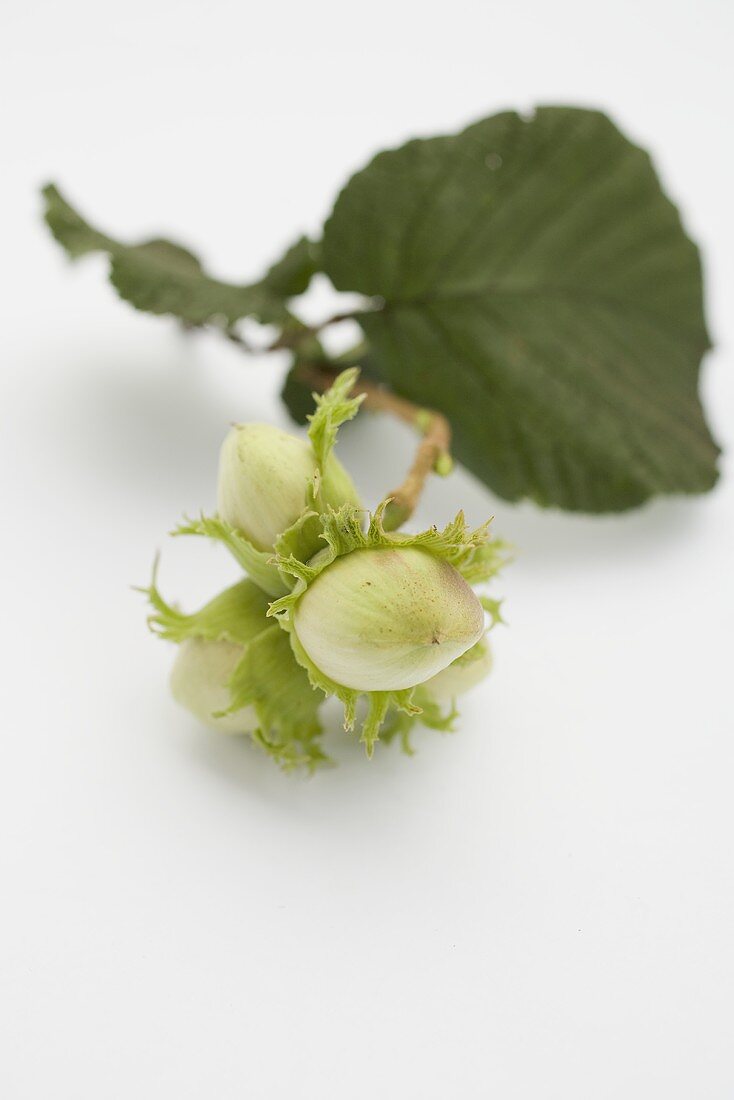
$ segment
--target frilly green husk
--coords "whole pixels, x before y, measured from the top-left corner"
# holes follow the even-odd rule
[[[316,578],[338,558],[357,550],[384,548],[419,548],[449,563],[471,584],[486,582],[497,573],[506,560],[506,547],[498,541],[490,541],[488,522],[473,530],[468,527],[462,512],[442,530],[433,527],[418,534],[385,531],[383,521],[385,510],[391,501],[387,497],[370,517],[365,531],[363,512],[348,504],[335,511],[302,517],[304,528],[307,523],[321,527],[317,537],[323,548],[310,558],[293,551],[295,540],[290,533],[278,542],[275,561],[281,576],[291,576],[294,581],[292,591],[271,603],[267,616],[273,616],[288,633],[296,661],[306,670],[311,685],[328,696],[335,696],[343,703],[345,730],[354,728],[358,700],[363,695],[369,707],[361,729],[361,740],[370,756],[390,711],[398,711],[409,719],[421,718],[422,724],[445,729],[451,718],[443,714],[414,688],[405,690],[360,692],[337,683],[325,675],[308,656],[293,629],[293,617],[298,602]],[[307,541],[312,547],[314,532],[312,527]],[[401,734],[406,726],[402,720]]]
[[[314,474],[307,488],[306,507],[297,521],[276,540],[275,555],[255,548],[240,531],[216,516],[188,520],[171,534],[201,536],[223,543],[249,577],[216,597],[197,612],[187,616],[161,597],[154,574],[151,584],[143,589],[153,607],[148,623],[154,632],[176,643],[190,637],[231,640],[243,646],[243,655],[229,683],[231,702],[226,714],[251,705],[258,715],[260,727],[250,736],[285,769],[301,766],[311,770],[330,761],[320,746],[322,731],[318,715],[322,694],[337,697],[344,705],[345,729],[354,728],[360,696],[365,696],[367,711],[360,737],[371,757],[376,741],[399,739],[405,751],[411,753],[410,734],[416,723],[438,730],[452,730],[456,712],[454,705],[445,713],[422,686],[400,691],[359,692],[335,683],[317,669],[304,651],[292,626],[293,611],[310,584],[337,558],[358,549],[417,547],[450,563],[470,585],[489,581],[509,559],[507,544],[489,538],[489,521],[472,531],[461,512],[442,531],[434,527],[415,535],[385,530],[383,520],[389,497],[370,515],[349,503],[335,510],[326,505],[321,494],[322,471],[334,445],[339,426],[356,415],[363,396],[349,396],[360,372],[355,367],[339,374],[328,393],[314,396],[316,408],[310,419],[309,436],[314,454]],[[492,625],[501,620],[499,601],[479,596]]]
[[[248,735],[285,770],[301,766],[311,770],[330,761],[319,744],[323,729],[318,714],[321,699],[314,692],[303,669],[298,665],[286,638],[273,620],[267,617],[268,595],[249,579],[244,579],[224,591],[197,611],[186,614],[167,602],[160,593],[155,568],[151,584],[144,590],[152,609],[148,619],[149,628],[160,637],[179,644],[192,638],[215,642],[228,641],[241,647],[242,655],[229,681],[230,703],[226,710],[214,713],[213,718],[235,713],[248,706],[253,707],[259,726]]]

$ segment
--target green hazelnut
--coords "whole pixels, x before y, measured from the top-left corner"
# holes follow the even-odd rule
[[[316,457],[309,442],[267,424],[254,423],[234,426],[225,439],[220,454],[218,488],[218,510],[220,518],[241,531],[257,550],[271,550],[279,536],[297,520],[306,506],[308,487],[317,467]],[[331,453],[326,460],[320,481],[320,499],[323,506],[336,508],[347,502],[360,506],[359,496],[349,475],[335,456]]]
[[[489,641],[484,637],[443,670],[423,684],[423,690],[432,701],[441,704],[446,703],[470,690],[481,682],[491,670],[493,662]]]
[[[244,652],[244,647],[224,640],[213,641],[201,638],[188,638],[179,645],[171,676],[171,690],[175,699],[204,723],[226,733],[235,734],[251,733],[258,728],[259,722],[254,708],[248,706],[229,714],[218,714],[230,706],[229,681]]]
[[[294,608],[293,629],[308,658],[321,673],[340,686],[364,692],[399,691],[423,683],[447,667],[480,640],[485,627],[483,608],[474,592],[451,563],[418,547],[385,547],[357,549],[334,560],[313,580]]]

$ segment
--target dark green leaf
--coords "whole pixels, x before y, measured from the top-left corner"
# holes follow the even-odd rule
[[[717,449],[708,431],[697,395],[700,358],[707,347],[698,250],[684,232],[676,209],[663,193],[648,155],[628,141],[602,113],[551,106],[526,119],[509,112],[479,122],[458,135],[411,142],[397,150],[380,154],[346,185],[324,230],[323,267],[338,289],[375,296],[374,309],[360,317],[379,369],[399,393],[444,411],[454,424],[456,455],[501,496],[586,511],[619,510],[637,505],[656,493],[700,492],[715,484]]]
[[[68,203],[52,184],[43,189],[46,205],[46,220],[54,236],[73,258],[95,251],[107,252],[110,258],[110,279],[121,297],[139,309],[156,314],[171,314],[191,325],[201,325],[213,320],[229,326],[247,315],[266,323],[284,324],[290,316],[284,304],[287,297],[302,292],[311,277],[315,255],[305,238],[300,240],[260,283],[240,286],[216,280],[205,273],[197,257],[187,249],[170,241],[158,239],[134,245],[126,245],[101,233],[88,224]]]
[[[281,392],[281,397],[295,423],[303,425],[308,424],[308,416],[314,412],[314,403],[312,387],[302,381],[299,375],[300,360],[296,359],[286,375]]]
[[[313,276],[319,268],[320,259],[319,246],[305,237],[301,237],[269,270],[260,284],[280,298],[285,299],[305,293]]]
[[[113,249],[115,243],[91,227],[68,203],[53,184],[48,184],[42,191],[45,201],[45,219],[54,237],[65,249],[71,258],[76,258],[90,252]]]

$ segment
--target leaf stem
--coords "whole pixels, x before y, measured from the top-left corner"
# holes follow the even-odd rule
[[[390,531],[399,528],[415,511],[426,481],[432,471],[446,477],[452,470],[452,461],[450,453],[451,429],[449,422],[440,412],[419,406],[364,378],[355,385],[354,394],[365,394],[363,407],[373,411],[388,413],[419,431],[421,436],[414,460],[403,482],[388,495],[391,499],[384,515],[384,527]],[[297,370],[299,379],[319,392],[325,392],[331,385],[337,371],[302,361]]]
[[[297,350],[304,340],[316,338],[325,329],[332,325],[351,320],[356,320],[363,311],[355,310],[337,313],[314,325],[299,324],[299,326],[291,331],[284,329],[274,341],[264,349],[268,352],[282,350]]]

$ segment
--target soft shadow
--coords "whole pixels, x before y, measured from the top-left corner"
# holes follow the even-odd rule
[[[77,467],[87,477],[103,484],[107,493],[121,491],[160,498],[166,515],[188,501],[197,507],[211,504],[219,449],[230,422],[236,419],[269,420],[269,398],[249,385],[250,379],[232,373],[231,386],[221,384],[221,371],[213,370],[193,346],[182,342],[154,359],[130,361],[106,350],[96,355],[89,353],[59,366],[58,387],[50,387],[36,398],[36,413],[54,442],[55,454]]]
[[[286,774],[247,737],[225,736],[191,721],[184,730],[181,743],[184,751],[219,782],[264,803],[277,805],[297,816],[304,814],[330,815],[336,806],[352,807],[356,804],[368,807],[384,797],[387,789],[401,788],[404,781],[409,783],[417,762],[402,753],[398,744],[379,745],[372,760],[367,760],[357,731],[346,734],[342,725],[342,709],[330,699],[320,713],[324,728],[323,747],[332,760],[334,765],[319,768],[310,776],[303,768]]]

